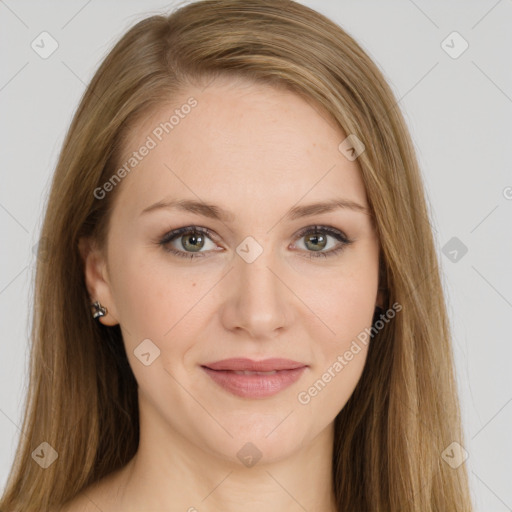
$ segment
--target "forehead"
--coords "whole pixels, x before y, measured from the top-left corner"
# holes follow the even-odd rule
[[[346,136],[325,111],[315,104],[287,90],[249,82],[224,80],[210,85],[203,90],[192,86],[175,97],[172,101],[155,110],[134,127],[125,141],[121,165],[144,145],[152,146],[124,179],[120,202],[140,211],[150,204],[165,197],[192,198],[225,205],[234,210],[276,209],[284,200],[290,207],[307,195],[307,202],[341,196],[366,205],[366,194],[357,161],[349,161],[337,148]]]

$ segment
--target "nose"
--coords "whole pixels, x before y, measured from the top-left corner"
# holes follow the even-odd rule
[[[245,337],[249,337],[256,339],[271,339],[287,328],[293,320],[293,294],[287,286],[283,268],[279,263],[275,254],[267,245],[263,251],[254,261],[250,262],[236,255],[234,262],[234,267],[229,273],[225,285],[228,290],[226,301],[223,305],[222,320],[226,328],[233,331],[245,331]]]

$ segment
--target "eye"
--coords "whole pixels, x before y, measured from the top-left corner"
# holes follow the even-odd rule
[[[207,239],[211,240],[213,233],[207,228],[192,226],[188,226],[168,232],[159,242],[159,243],[166,251],[181,257],[190,258],[204,257],[197,253],[209,251],[200,251],[204,247]],[[176,245],[177,245],[181,248],[177,249]]]
[[[165,251],[176,255],[182,257],[190,259],[204,257],[201,253],[207,253],[216,250],[216,245],[212,240],[215,236],[212,231],[207,228],[195,226],[188,226],[182,228],[176,229],[166,233],[162,239],[158,241]],[[334,228],[326,226],[310,226],[298,232],[296,239],[305,239],[304,246],[306,250],[302,251],[308,254],[304,257],[313,258],[333,256],[339,253],[347,246],[353,243],[344,233]],[[336,239],[339,243],[329,250],[324,251],[325,247],[329,245],[329,238]],[[204,251],[202,250],[208,240],[212,243],[213,247]]]
[[[305,239],[304,245],[306,248],[306,253],[305,257],[312,258],[324,257],[325,258],[338,254],[347,246],[353,243],[344,233],[334,228],[326,226],[310,226],[300,231],[296,237],[300,240]],[[323,252],[323,250],[328,244],[328,238],[335,238],[339,243],[329,250]]]

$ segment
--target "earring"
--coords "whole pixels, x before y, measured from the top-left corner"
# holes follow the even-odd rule
[[[100,306],[102,305],[98,302],[100,301],[95,301],[91,306],[93,309],[92,315],[94,319],[101,317],[106,315],[108,311],[106,307]]]

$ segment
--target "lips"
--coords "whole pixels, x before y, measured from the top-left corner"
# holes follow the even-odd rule
[[[227,391],[236,396],[247,398],[265,398],[276,394],[288,387],[298,380],[306,369],[307,365],[293,360],[276,358],[257,361],[244,358],[234,358],[201,365],[202,369],[214,382]]]
[[[268,372],[284,370],[291,370],[307,366],[303,363],[287,359],[277,358],[272,358],[259,361],[255,361],[245,358],[232,358],[224,360],[205,364],[204,366],[213,370],[221,370],[255,372]]]

